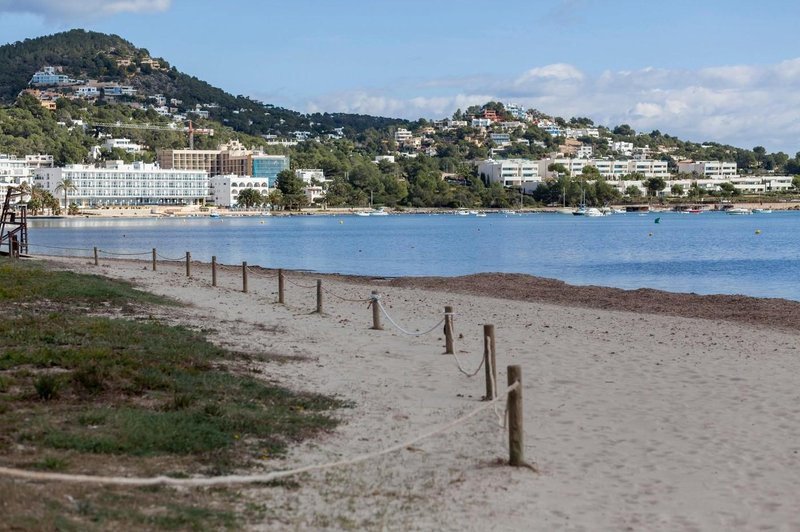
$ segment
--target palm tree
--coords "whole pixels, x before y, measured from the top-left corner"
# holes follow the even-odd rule
[[[63,191],[64,197],[64,208],[67,213],[69,212],[69,208],[68,197],[69,192],[74,192],[78,190],[74,183],[72,179],[68,178],[63,178],[59,182],[55,188],[55,192]]]

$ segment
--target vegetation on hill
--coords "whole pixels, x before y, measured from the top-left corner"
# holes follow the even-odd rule
[[[211,118],[244,133],[254,135],[286,133],[302,129],[322,134],[340,126],[356,131],[371,127],[381,128],[395,124],[406,124],[404,120],[341,113],[304,115],[298,112],[262,103],[244,96],[234,96],[199,79],[179,71],[162,58],[153,58],[146,49],[139,48],[118,36],[81,30],[70,31],[0,46],[0,103],[10,104],[27,85],[34,73],[46,65],[62,67],[64,74],[76,79],[117,82],[135,87],[141,96],[162,94],[168,99],[180,100],[179,110],[193,109],[197,104],[217,104],[209,109]],[[155,60],[160,66],[154,69],[148,60]]]
[[[613,149],[613,142],[623,142],[669,164],[675,178],[696,179],[700,176],[677,175],[677,162],[686,159],[736,162],[741,173],[800,174],[800,154],[768,153],[762,146],[746,149],[712,142],[700,143],[685,141],[659,131],[637,132],[625,124],[612,127],[596,126],[598,133],[571,140],[549,134],[544,124],[576,129],[596,127],[591,119],[583,117],[564,118],[529,109],[533,121],[517,121],[500,101],[456,111],[451,118],[461,124],[446,128],[427,120],[410,121],[341,113],[302,114],[231,94],[169,66],[168,62],[116,36],[75,30],[0,47],[0,98],[11,105],[0,109],[0,152],[20,156],[33,153],[52,153],[56,165],[91,162],[90,150],[101,143],[100,134],[127,138],[145,147],[141,154],[130,154],[118,149],[101,151],[100,160],[110,159],[155,161],[155,149],[187,148],[187,134],[178,129],[163,131],[118,128],[96,129],[91,125],[101,123],[169,125],[172,121],[153,110],[148,95],[161,94],[188,117],[198,105],[210,118],[194,120],[196,126],[215,129],[215,137],[195,135],[195,148],[212,149],[234,137],[250,148],[291,156],[291,169],[320,168],[332,183],[328,184],[326,203],[330,206],[363,206],[508,207],[535,202],[577,204],[585,192],[590,205],[619,199],[620,193],[586,168],[584,175],[572,176],[563,173],[530,196],[483,180],[477,175],[475,162],[489,157],[539,159],[563,149],[567,141],[592,148],[594,158],[631,158]],[[32,95],[17,96],[35,71],[48,64],[62,66],[65,74],[75,78],[113,81],[134,86],[138,91],[137,97],[101,98],[96,101],[58,99],[55,111],[45,110]],[[275,204],[277,198],[289,209],[304,205],[293,179],[284,178],[280,195],[260,200]],[[471,127],[469,120],[488,112],[507,124],[491,126],[489,133],[504,132],[510,141],[501,145],[482,128]],[[273,135],[286,139],[295,131],[307,131],[312,139],[289,147],[266,142]],[[672,191],[694,197],[727,192],[691,189]],[[394,136],[399,127],[410,131],[415,142],[397,142]],[[629,185],[624,195],[634,200],[644,191]],[[391,156],[396,160],[375,162],[376,156]],[[641,175],[629,174],[622,179],[643,180]],[[257,196],[247,200],[258,204]]]

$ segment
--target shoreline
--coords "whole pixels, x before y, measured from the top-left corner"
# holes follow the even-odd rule
[[[202,212],[200,206],[171,207],[167,206],[149,206],[117,208],[112,207],[85,209],[76,215],[28,215],[29,219],[76,219],[95,218],[102,219],[111,218],[130,219],[153,218],[210,218],[213,211],[223,217],[291,216],[327,216],[351,215],[370,212],[374,209],[367,207],[358,207],[315,209],[305,209],[298,211],[230,210],[225,208],[205,207]],[[749,202],[745,201],[729,204],[738,207],[751,209],[758,208],[766,208],[775,211],[800,211],[800,201],[774,202]],[[496,208],[477,208],[472,210],[494,214],[500,214],[506,210],[527,214],[556,214],[563,211],[564,207],[520,207],[512,206],[504,209]],[[386,211],[393,215],[436,214],[455,214],[459,209],[453,208],[425,208],[403,207],[398,209],[388,207]],[[651,204],[652,208],[668,210],[651,212],[671,212],[674,205]],[[708,212],[716,212],[718,203],[690,203],[694,205],[701,205],[708,208]],[[627,205],[613,205],[609,207],[623,208]],[[577,207],[566,207],[566,209],[573,210]]]
[[[595,285],[574,285],[561,280],[519,273],[485,272],[454,277],[432,276],[402,276],[394,277],[312,272],[308,271],[283,269],[285,273],[305,279],[326,279],[351,284],[378,287],[405,288],[442,293],[479,296],[510,301],[547,304],[573,308],[592,309],[724,321],[788,331],[800,331],[800,301],[781,298],[756,297],[738,294],[703,294],[667,291],[649,288],[627,289]],[[211,262],[191,260],[194,276],[200,268],[210,280]],[[126,262],[150,266],[151,260],[103,258],[101,263]],[[251,271],[277,276],[278,269],[253,264],[248,266]],[[71,257],[36,255],[29,258],[50,261]],[[219,268],[239,271],[241,265],[217,263]],[[184,261],[175,262],[183,267]]]

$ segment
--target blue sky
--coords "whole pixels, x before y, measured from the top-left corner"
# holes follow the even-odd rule
[[[794,33],[800,14],[800,2],[771,0],[757,2],[734,0],[530,0],[526,1],[418,0],[391,2],[380,0],[227,0],[0,0],[0,42],[12,42],[77,27],[118,34],[187,72],[231,92],[301,111],[345,111],[411,118],[440,118],[459,108],[493,99],[514,102],[566,117],[587,116],[604,125],[629,124],[641,131],[659,130],[692,140],[726,142],[745,147],[760,145],[794,155],[800,148],[800,47]]]

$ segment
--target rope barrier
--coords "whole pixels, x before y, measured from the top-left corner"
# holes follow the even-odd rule
[[[322,291],[340,300],[347,302],[354,302],[358,303],[371,302],[373,298],[352,299],[343,297],[327,289],[323,284]]]
[[[126,253],[122,253],[112,252],[106,250],[100,249],[98,249],[98,253],[104,253],[108,255],[117,256],[136,256],[151,255],[151,252]]]
[[[252,268],[248,265],[247,270],[247,271],[257,277],[268,278],[273,278],[277,277],[278,273],[270,274],[261,271],[257,271]]]
[[[456,353],[453,353],[453,357],[455,358],[459,371],[469,378],[471,378],[478,374],[482,367],[484,363],[483,357],[477,368],[472,372],[465,370],[462,364]]]
[[[40,244],[29,244],[29,247],[34,247],[50,249],[66,250],[75,251],[81,251],[92,252],[92,249],[82,248],[63,247],[55,246],[51,246]]]
[[[163,260],[170,262],[175,262],[186,261],[185,257],[177,258],[172,258],[166,257],[158,253],[157,252],[157,257]]]
[[[189,487],[255,483],[256,482],[268,482],[302,473],[351,465],[392,453],[410,447],[420,441],[452,429],[494,405],[521,385],[518,380],[495,398],[488,402],[447,424],[406,441],[374,452],[361,454],[352,458],[286,470],[254,475],[230,475],[214,477],[187,478],[177,478],[161,476],[148,478],[80,475],[59,473],[37,472],[0,466],[0,475],[31,480],[72,482],[73,483],[137,486],[167,485]]]
[[[288,276],[284,275],[284,279],[287,281],[291,284],[297,287],[307,289],[316,289],[316,285],[308,286],[297,283],[291,280]]]
[[[423,332],[411,332],[406,330],[394,321],[381,303],[379,297],[372,297],[372,303],[377,304],[389,322],[393,325],[404,334],[417,337],[422,336],[436,330],[439,326],[443,324],[446,318],[444,316],[442,319],[429,329]]]

